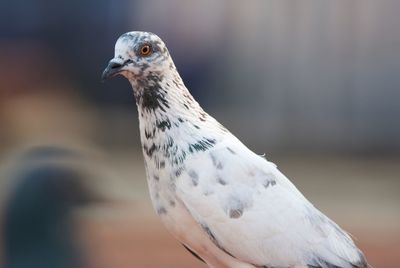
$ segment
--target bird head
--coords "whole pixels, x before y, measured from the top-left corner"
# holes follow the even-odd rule
[[[158,36],[152,33],[146,32],[133,31],[123,34],[117,41],[115,47],[115,54],[102,74],[102,80],[121,74],[130,80],[130,81],[143,79],[150,75],[160,75],[168,68],[175,68],[173,64],[165,44]]]

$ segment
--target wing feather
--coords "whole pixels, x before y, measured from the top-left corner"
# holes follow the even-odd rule
[[[198,223],[212,234],[214,242],[223,250],[241,260],[259,266],[277,266],[281,267],[303,265],[319,265],[323,262],[329,263],[338,267],[368,267],[366,266],[356,266],[363,261],[362,255],[348,235],[338,226],[313,206],[277,168],[274,164],[253,153],[236,139],[232,138],[208,151],[198,154],[187,160],[186,165],[188,171],[184,178],[177,183],[177,192],[178,196]],[[190,176],[194,171],[198,180],[197,184],[190,183]]]

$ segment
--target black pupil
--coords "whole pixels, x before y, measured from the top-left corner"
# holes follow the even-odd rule
[[[142,48],[142,53],[145,54],[149,53],[149,46],[147,45]]]

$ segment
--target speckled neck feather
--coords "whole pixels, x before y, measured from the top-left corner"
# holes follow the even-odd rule
[[[163,166],[167,162],[172,166],[181,165],[184,161],[187,155],[199,151],[204,151],[214,146],[217,142],[227,130],[214,119],[206,113],[194,99],[185,86],[174,65],[169,57],[170,64],[168,64],[169,68],[163,72],[150,72],[147,76],[140,78],[129,79],[132,85],[138,108],[140,127],[141,140],[145,157],[153,160],[157,167]]]

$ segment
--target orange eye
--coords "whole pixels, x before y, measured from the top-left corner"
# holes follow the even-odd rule
[[[151,52],[152,50],[150,45],[149,44],[145,44],[141,46],[140,49],[140,55],[143,56],[148,56]]]

